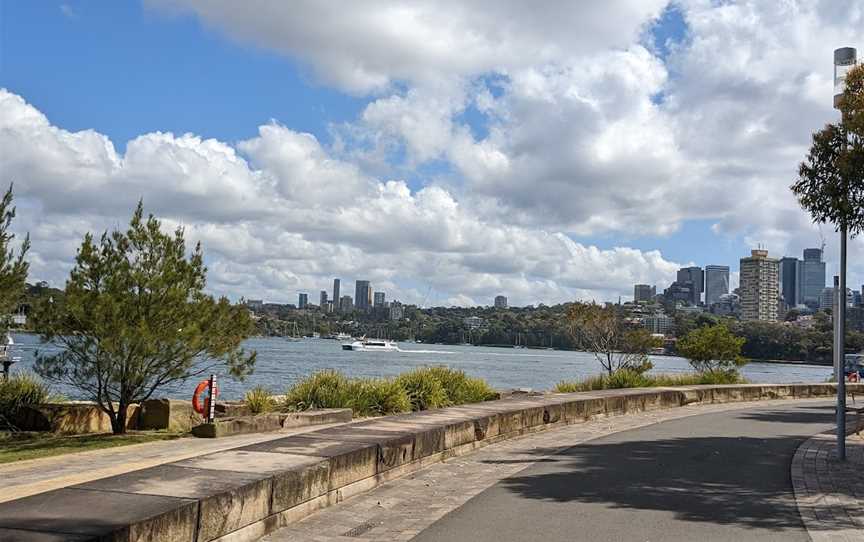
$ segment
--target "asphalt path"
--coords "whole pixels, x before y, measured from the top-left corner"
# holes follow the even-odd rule
[[[689,417],[618,433],[575,446],[538,462],[482,492],[413,538],[416,542],[603,541],[810,541],[795,505],[789,467],[797,446],[813,435],[833,427],[833,409],[830,402],[799,404],[790,401],[789,406],[759,407]]]

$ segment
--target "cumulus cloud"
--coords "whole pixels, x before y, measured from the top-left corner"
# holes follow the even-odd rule
[[[484,220],[443,187],[431,185],[413,192],[404,181],[373,179],[351,164],[332,157],[313,136],[273,124],[261,126],[257,137],[231,145],[190,135],[144,134],[129,142],[125,155],[118,154],[107,137],[91,131],[72,133],[50,124],[47,118],[19,96],[0,89],[0,148],[17,150],[0,154],[0,168],[15,179],[22,220],[16,227],[30,230],[33,239],[32,276],[61,283],[84,232],[124,226],[135,201],[142,196],[148,209],[164,219],[166,228],[185,226],[189,239],[203,242],[210,270],[210,288],[218,293],[293,302],[297,291],[328,289],[333,276],[370,279],[394,298],[409,302],[423,301],[422,289],[435,290],[437,302],[488,303],[494,295],[505,291],[515,303],[557,302],[585,296],[603,299],[626,292],[633,281],[666,281],[678,266],[656,253],[623,248],[604,251],[575,242],[563,233]],[[69,169],[86,172],[78,183],[70,183]]]

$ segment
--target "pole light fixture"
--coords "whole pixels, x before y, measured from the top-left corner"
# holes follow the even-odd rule
[[[846,434],[845,349],[846,291],[847,245],[847,226],[844,220],[840,225],[840,267],[839,280],[835,292],[838,300],[836,314],[834,320],[835,327],[834,350],[835,363],[837,378],[836,434],[837,440],[837,458],[842,461],[846,459],[845,440]],[[839,109],[839,101],[845,89],[846,78],[847,74],[855,65],[857,61],[857,52],[855,48],[845,47],[834,50],[834,91],[833,106]]]

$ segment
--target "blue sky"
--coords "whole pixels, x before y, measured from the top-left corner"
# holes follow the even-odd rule
[[[363,51],[364,43],[340,44],[327,30],[328,18],[341,16],[338,5],[328,3],[329,15],[303,18],[276,2],[260,14],[230,13],[237,5],[178,0],[183,7],[176,12],[131,1],[105,2],[17,2],[0,0],[0,85],[46,115],[51,125],[70,132],[93,130],[109,137],[122,156],[129,140],[153,132],[190,133],[232,145],[258,137],[258,127],[273,121],[295,133],[312,133],[330,160],[347,160],[363,171],[370,159],[359,148],[333,149],[334,134],[357,129],[373,141],[386,136],[389,143],[385,169],[365,169],[372,177],[404,179],[413,193],[438,182],[468,191],[462,164],[448,151],[433,152],[430,159],[412,162],[410,133],[394,135],[364,119],[364,111],[391,98],[404,98],[410,89],[428,88],[429,72],[440,78],[450,75],[448,65],[441,66],[440,51],[425,55],[406,49],[407,61],[387,52],[405,45],[388,43],[389,35]],[[712,84],[723,93],[727,79],[750,74],[724,74],[714,83],[712,74],[691,72],[706,63],[687,60],[701,53],[700,44],[727,40],[731,47],[759,46],[759,39],[770,39],[795,57],[797,44],[782,44],[790,36],[773,3],[753,4],[736,12],[738,1],[721,5],[684,2],[623,20],[646,4],[627,0],[610,2],[607,17],[633,27],[633,41],[611,35],[606,46],[611,51],[625,51],[648,72],[656,68],[632,50],[640,45],[648,48],[668,72],[649,96],[666,123],[654,127],[655,117],[634,120],[639,129],[672,131],[673,143],[664,152],[685,165],[702,159],[702,169],[694,175],[723,170],[739,156],[717,156],[716,163],[699,155],[697,144],[674,132],[691,120],[686,115],[716,106],[719,119],[741,116],[725,101],[712,101]],[[712,190],[708,177],[698,181],[707,198],[724,200],[713,218],[702,201],[699,211],[676,209],[672,216],[682,217],[671,235],[640,234],[653,229],[629,226],[577,236],[562,228],[576,242],[609,252],[616,247],[628,247],[644,252],[660,250],[665,262],[730,265],[734,271],[750,248],[739,232],[746,231],[751,240],[768,242],[798,255],[802,246],[818,245],[818,233],[805,222],[797,238],[786,234],[766,215],[764,223],[747,224],[754,217],[751,209],[731,210],[732,233],[714,232],[715,222],[730,214],[728,207],[740,195],[733,186],[726,195]],[[454,70],[476,85],[488,87],[494,100],[506,99],[508,76],[527,69],[524,58],[500,69],[460,65],[463,50],[448,57]],[[662,182],[672,187],[659,201],[648,202],[653,213],[647,220],[663,224],[664,199],[674,193],[675,175],[691,175],[680,167],[664,179],[662,159],[645,157],[645,179],[624,180],[644,189]],[[477,108],[472,95],[468,107],[447,119],[455,125],[468,125],[474,143],[482,143],[490,134],[489,118]],[[345,65],[361,67],[373,74],[388,77],[391,85],[381,88],[365,88],[349,81],[358,74],[344,72]],[[268,17],[285,17],[284,26],[300,34],[311,26],[308,49],[270,30]],[[585,52],[585,44],[553,41],[569,38],[569,32],[556,36],[554,16],[542,22],[549,25],[549,40],[562,50],[574,46],[573,58],[598,52]],[[394,276],[378,268],[383,280],[422,290],[414,276]],[[511,158],[549,144],[540,140],[503,149]],[[484,32],[483,21],[466,14],[464,21],[448,21],[446,14],[430,12],[446,21]],[[807,127],[790,142],[778,141],[776,151],[788,156],[788,147],[806,142]],[[566,54],[559,59],[538,60],[537,69],[552,81],[554,73],[541,71],[547,66],[570,62]],[[431,286],[442,299],[459,294],[444,280]],[[531,291],[532,270],[513,271],[513,280],[522,280],[525,291]],[[316,292],[321,288],[298,274],[294,288]],[[613,115],[601,111],[583,122],[603,126]],[[617,82],[601,75],[587,86],[589,92]],[[537,219],[537,228],[551,228],[544,211],[527,208]],[[529,128],[529,116],[511,121],[513,134]],[[723,34],[728,28],[738,33],[761,32],[738,42]],[[531,47],[535,28],[513,38]],[[690,11],[698,11],[699,28],[687,27]],[[707,101],[682,108],[681,102],[694,96]],[[670,91],[680,111],[665,110]],[[600,196],[617,203],[622,196],[613,190]],[[50,197],[33,189],[32,200],[48,202]],[[519,199],[503,203],[511,210],[523,210]],[[642,150],[628,157],[639,171]],[[311,273],[321,272],[321,263],[305,262]],[[606,36],[586,37],[589,49]],[[652,276],[669,276],[665,267],[651,270]],[[717,133],[721,141],[735,140],[736,134]],[[617,90],[612,94],[629,98],[632,89]],[[345,7],[347,26],[357,19]],[[477,287],[484,297],[496,286]],[[792,179],[777,178],[781,191]],[[538,163],[556,158],[539,153]],[[590,26],[571,32],[590,35]],[[751,26],[752,18],[764,17],[765,22]],[[622,284],[608,291],[627,291],[628,286]],[[751,178],[760,178],[761,171],[752,170]],[[576,280],[567,291],[579,291]],[[491,193],[480,190],[474,196],[483,197]],[[257,287],[263,288],[268,279],[261,278]],[[594,165],[585,169],[590,174],[598,170]],[[314,42],[321,35],[331,41]],[[502,275],[497,287],[508,283]],[[371,41],[379,37],[372,33],[365,38]],[[499,218],[506,228],[506,213]],[[577,171],[573,181],[582,182]],[[719,21],[711,27],[704,21]],[[661,7],[663,0],[652,0]]]

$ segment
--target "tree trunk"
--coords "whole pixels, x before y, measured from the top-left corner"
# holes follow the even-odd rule
[[[118,405],[117,410],[115,415],[111,417],[112,432],[116,435],[126,434],[126,425],[128,406],[126,403],[121,401]]]

